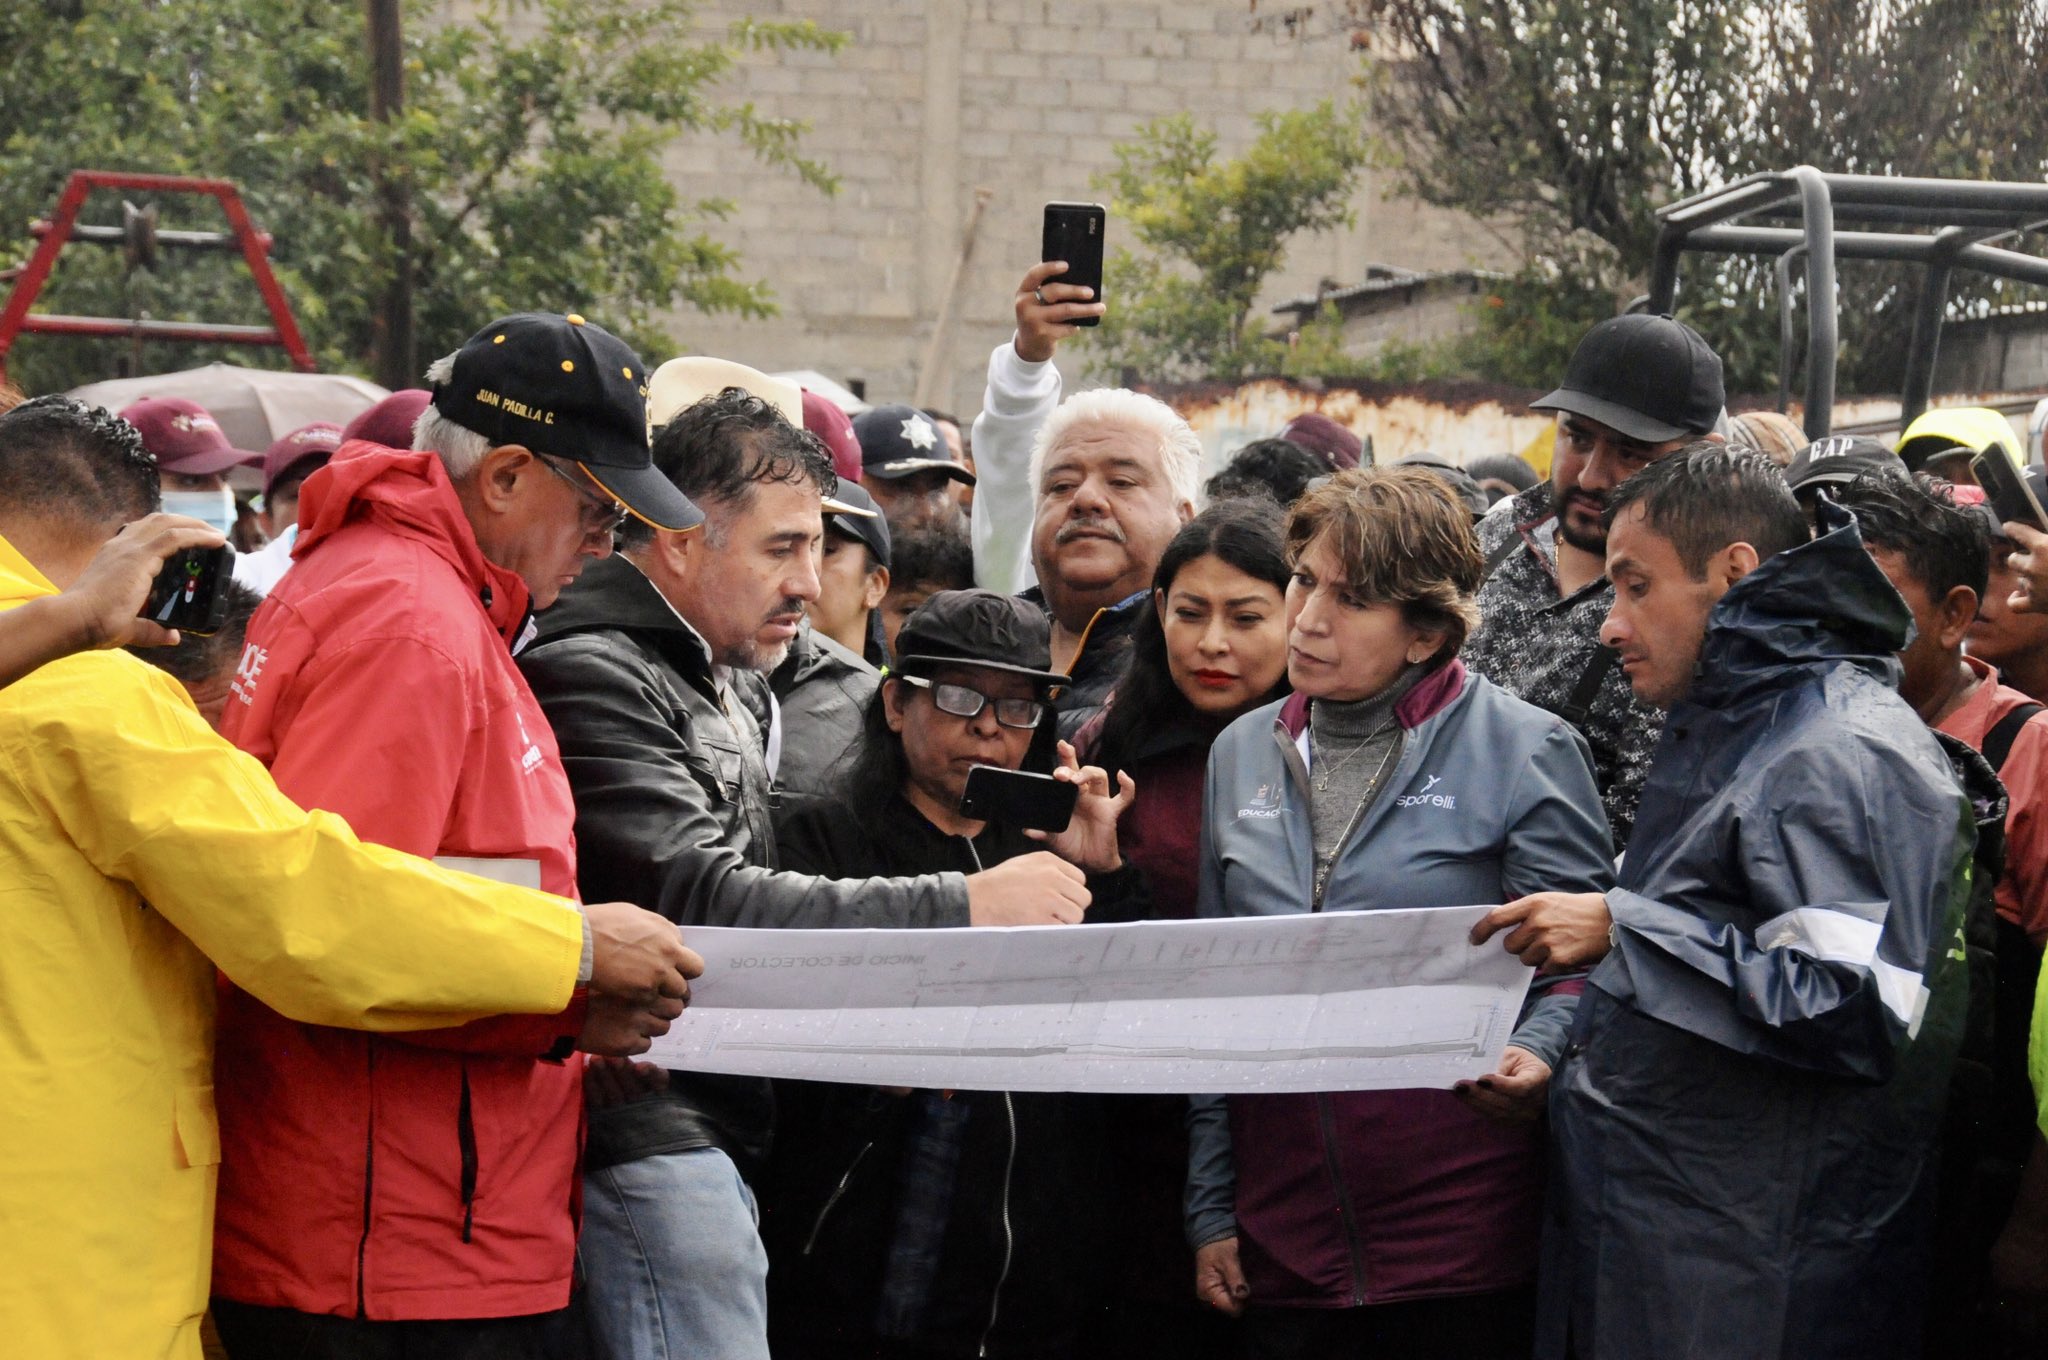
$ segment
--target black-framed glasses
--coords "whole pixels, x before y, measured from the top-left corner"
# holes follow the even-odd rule
[[[942,712],[965,719],[975,718],[987,707],[993,703],[997,723],[1008,728],[1030,730],[1040,726],[1047,706],[1037,699],[995,698],[963,685],[933,681],[920,676],[900,675],[896,679],[931,692],[935,706]]]
[[[575,476],[565,471],[549,458],[540,457],[541,464],[572,487],[578,494],[583,525],[589,534],[613,535],[627,522],[629,510],[614,497],[604,493],[585,477]]]

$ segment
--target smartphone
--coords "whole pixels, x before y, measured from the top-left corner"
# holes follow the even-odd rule
[[[1986,499],[2001,523],[2016,522],[2048,532],[2048,514],[2026,483],[2025,478],[2003,451],[1995,446],[1972,456],[1971,467],[1986,495]]]
[[[960,806],[961,815],[974,819],[1057,833],[1066,830],[1078,799],[1078,785],[1046,775],[977,764],[970,769]]]
[[[1107,210],[1100,204],[1073,202],[1049,202],[1044,207],[1041,261],[1061,260],[1067,263],[1069,269],[1047,281],[1085,286],[1094,290],[1094,302],[1103,300],[1103,252]],[[1073,324],[1084,326],[1097,326],[1101,318],[1090,316],[1076,319]]]
[[[197,547],[184,549],[168,558],[161,567],[140,615],[165,627],[200,636],[212,636],[224,623],[227,610],[225,587],[232,578],[234,550],[226,544],[211,548]]]

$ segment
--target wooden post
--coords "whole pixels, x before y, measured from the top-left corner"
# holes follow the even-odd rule
[[[373,161],[378,209],[390,252],[390,272],[382,286],[372,324],[372,370],[378,383],[393,389],[417,386],[421,379],[414,328],[414,285],[410,196],[402,173],[395,172],[382,152]],[[403,107],[403,52],[401,36],[401,0],[367,0],[368,48],[371,56],[370,117],[387,132]]]

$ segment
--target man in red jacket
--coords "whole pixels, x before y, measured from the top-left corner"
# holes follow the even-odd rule
[[[270,767],[280,787],[302,805],[340,813],[362,838],[573,897],[576,884],[571,796],[548,723],[512,661],[532,623],[590,559],[606,557],[627,514],[672,531],[701,523],[699,511],[652,467],[647,441],[644,367],[627,345],[578,316],[524,314],[497,321],[427,372],[434,391],[407,452],[353,440],[304,483],[294,565],[252,621],[223,732]],[[290,1022],[234,987],[223,988],[216,1078],[223,1142],[214,1278],[216,1319],[234,1357],[536,1357],[571,1293],[583,1090],[574,1051],[630,1052],[653,1025],[629,1004],[592,997],[558,1017],[502,1017],[442,1031],[378,1037]]]

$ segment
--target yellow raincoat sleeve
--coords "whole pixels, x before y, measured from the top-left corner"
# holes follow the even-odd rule
[[[2037,983],[2029,1050],[2029,1068],[2034,1094],[2038,1103],[2037,1124],[2043,1136],[2048,1138],[2048,967],[2043,967]]]
[[[124,653],[100,651],[51,663],[0,695],[12,718],[0,726],[0,764],[99,873],[126,882],[237,984],[288,1018],[317,1024],[379,1030],[442,1027],[496,1014],[553,1014],[568,1007],[582,959],[581,912],[562,898],[442,869],[412,856],[359,842],[338,816],[302,810],[279,792],[261,765],[212,732],[174,681]]]

